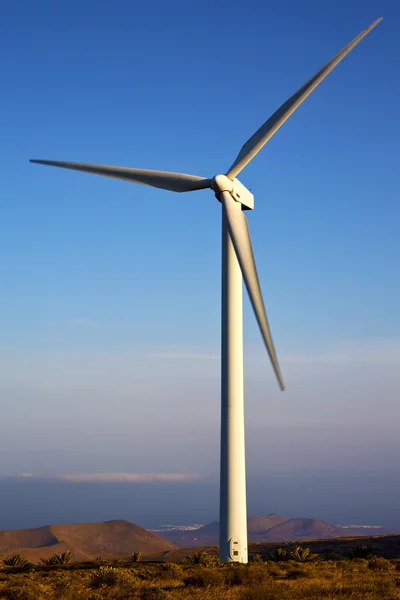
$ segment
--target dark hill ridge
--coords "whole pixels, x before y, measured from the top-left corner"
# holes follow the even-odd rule
[[[249,555],[250,559],[256,554],[260,554],[265,561],[278,548],[284,547],[290,549],[298,544],[303,547],[309,547],[312,553],[316,553],[325,559],[329,559],[336,555],[340,555],[347,556],[356,547],[362,545],[368,546],[373,550],[375,555],[390,558],[400,558],[400,534],[395,535],[361,536],[323,539],[319,540],[309,540],[301,542],[296,542],[286,544],[269,542],[265,543],[249,543]],[[158,561],[173,562],[184,561],[187,556],[193,556],[194,552],[205,551],[210,554],[218,555],[218,546],[202,546],[200,547],[192,547],[149,555],[145,557],[145,561]]]
[[[146,553],[170,551],[176,548],[173,544],[151,532],[127,521],[120,520],[103,522],[65,525],[53,525],[36,529],[0,531],[0,554],[8,555],[19,553],[34,561],[38,560],[69,549],[75,551],[75,560],[92,559],[98,556],[107,557],[126,556],[132,552],[139,551]]]

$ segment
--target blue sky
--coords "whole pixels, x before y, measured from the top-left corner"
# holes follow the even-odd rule
[[[328,77],[239,176],[255,195],[255,211],[248,216],[257,263],[275,341],[287,385],[285,394],[279,394],[247,299],[245,303],[246,418],[249,474],[261,481],[271,472],[320,471],[343,473],[385,469],[395,475],[400,445],[396,438],[400,382],[399,185],[398,170],[400,122],[398,112],[400,52],[399,29],[400,8],[396,1],[310,2],[221,2],[70,2],[65,5],[40,0],[34,4],[22,1],[4,6],[0,28],[0,65],[2,74],[0,268],[2,284],[0,299],[0,401],[3,409],[0,430],[0,475],[27,473],[50,476],[62,473],[184,473],[201,477],[218,477],[220,278],[220,206],[209,191],[180,195],[117,181],[29,164],[29,158],[57,159],[179,171],[210,177],[228,168],[246,139],[313,73],[381,13],[385,19]],[[281,443],[287,448],[272,459],[267,459]]]

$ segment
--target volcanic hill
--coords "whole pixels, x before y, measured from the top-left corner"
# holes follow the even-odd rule
[[[214,521],[198,529],[186,531],[187,530],[180,530],[164,531],[161,535],[166,539],[180,548],[211,545],[217,544],[219,536],[219,521]],[[269,516],[251,517],[247,520],[248,530],[248,536],[250,541],[264,541],[265,533],[275,526],[276,526],[289,520],[287,518],[272,512]]]
[[[315,539],[340,537],[346,534],[338,527],[328,524],[324,522],[308,518],[293,518],[276,525],[258,535],[264,542],[273,542],[290,541],[306,539],[308,540]]]
[[[275,513],[266,516],[248,518],[248,541],[252,543],[269,542],[274,543],[307,540],[337,538],[353,536],[370,536],[372,532],[381,535],[399,534],[400,530],[396,525],[391,527],[385,526],[372,530],[361,526],[349,526],[345,528],[329,524],[325,522],[308,518],[296,518],[288,519]],[[195,530],[168,530],[161,533],[162,537],[180,548],[190,548],[202,546],[212,546],[218,544],[219,530],[219,522],[215,521]]]
[[[275,526],[288,520],[287,518],[280,515],[276,513],[271,513],[270,515],[258,517],[249,517],[247,521],[248,533],[260,533],[270,529]]]
[[[146,553],[163,552],[176,549],[175,545],[149,531],[127,521],[121,520],[112,520],[114,521],[64,525],[54,525],[33,529],[0,531],[0,553],[7,556],[17,553],[22,555],[34,562],[69,549],[74,551],[74,560],[89,560],[98,557],[109,557],[126,556],[133,552],[140,551]]]

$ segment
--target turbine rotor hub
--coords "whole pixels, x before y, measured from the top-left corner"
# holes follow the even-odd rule
[[[229,192],[234,200],[242,205],[242,210],[254,209],[254,196],[237,178],[231,179],[225,175],[219,174],[214,177],[211,182],[211,187],[215,194],[216,198],[220,201],[220,194],[223,192]]]
[[[217,198],[221,192],[226,191],[232,193],[234,186],[234,181],[225,175],[219,174],[212,179],[211,183],[211,187],[215,193]]]

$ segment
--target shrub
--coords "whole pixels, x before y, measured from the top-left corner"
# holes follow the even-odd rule
[[[306,578],[310,576],[309,572],[303,569],[295,568],[289,568],[286,573],[286,578],[291,580],[295,580],[303,578]]]
[[[332,554],[332,557],[331,555],[330,560],[339,561],[348,561],[350,557],[339,554]]]
[[[263,558],[261,554],[255,554],[254,556],[253,554],[252,560],[251,562],[256,564],[260,564],[264,562]]]
[[[284,575],[284,571],[282,569],[285,567],[271,562],[267,562],[264,567],[268,575],[276,578],[281,577]]]
[[[187,555],[186,560],[189,564],[193,564],[200,565],[206,567],[211,567],[219,565],[220,563],[219,559],[217,555],[211,554],[211,555],[204,551],[196,553],[191,557]]]
[[[371,558],[374,554],[374,550],[370,547],[360,545],[353,548],[347,556],[351,559],[357,559],[355,558],[367,559]]]
[[[369,559],[368,565],[369,569],[373,570],[382,571],[390,571],[395,569],[394,565],[392,565],[390,561],[382,557],[375,557],[370,560]]]
[[[94,588],[98,588],[102,586],[114,586],[118,581],[118,571],[115,567],[101,566],[95,571],[89,574],[89,578],[90,582],[90,587]]]
[[[131,553],[131,561],[135,563],[137,563],[142,562],[143,556],[142,552],[135,552]]]
[[[61,565],[65,565],[70,563],[74,556],[74,552],[68,550],[59,554],[55,554],[48,558],[41,558],[40,563],[46,566]]]
[[[306,562],[315,561],[319,559],[319,555],[311,553],[310,548],[302,548],[301,546],[297,546],[293,549],[292,549],[289,555],[290,559],[299,562]]]
[[[284,561],[289,559],[289,554],[287,550],[287,549],[281,547],[276,549],[273,553],[268,554],[268,560],[270,560],[276,562]]]
[[[225,583],[225,579],[224,575],[223,570],[209,569],[203,569],[200,571],[194,571],[184,578],[183,582],[186,587],[198,587],[203,588],[212,586],[214,587],[222,585]]]
[[[29,584],[11,583],[1,590],[1,598],[7,600],[38,600],[38,590],[35,585]]]
[[[192,556],[186,556],[186,562],[191,565],[198,564],[199,564],[199,559],[201,555],[201,553],[196,553]]]
[[[135,576],[140,580],[145,581],[149,581],[153,582],[156,576],[156,574],[158,570],[154,565],[144,565],[139,568],[133,570],[135,570]]]
[[[349,560],[347,564],[345,563],[343,564],[351,570],[349,571],[360,572],[365,572],[368,568],[368,561],[367,559],[359,558],[356,558]]]
[[[59,564],[65,565],[68,564],[73,560],[74,556],[74,552],[70,550],[66,550],[65,552],[58,554],[55,555],[56,559],[58,561],[58,565]]]
[[[46,566],[52,566],[56,564],[54,561],[54,556],[47,558],[41,558],[39,562],[41,565]]]
[[[169,562],[168,562],[161,565],[160,564],[160,569],[162,573],[168,577],[173,578],[177,578],[182,576],[183,571],[183,567],[180,565],[175,563]]]
[[[62,598],[64,593],[71,587],[72,579],[70,573],[58,572],[53,574],[52,582],[54,591]]]
[[[14,554],[14,555],[8,558],[3,559],[2,562],[4,566],[18,568],[29,568],[33,566],[31,562],[29,560],[22,556],[18,554]]]
[[[270,578],[268,571],[261,565],[231,564],[224,569],[225,585],[235,586],[244,585],[250,585],[264,582]]]

